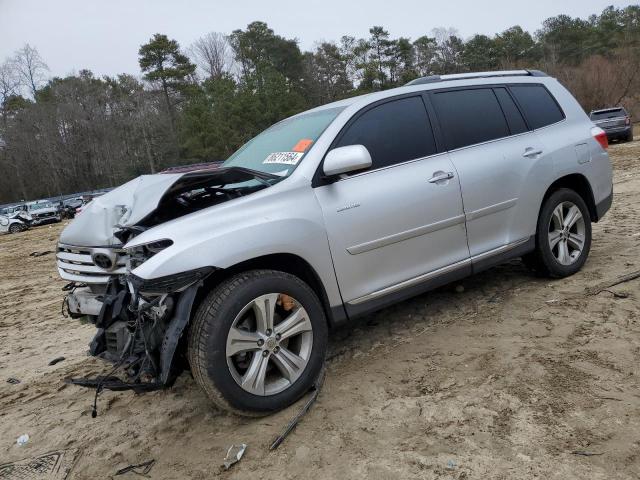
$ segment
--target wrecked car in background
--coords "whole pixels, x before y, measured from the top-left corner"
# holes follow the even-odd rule
[[[236,413],[270,413],[296,402],[321,377],[327,349],[327,328],[519,256],[538,273],[559,279],[577,273],[587,260],[591,242],[591,224],[604,216],[612,202],[612,173],[605,132],[594,125],[566,88],[542,72],[524,70],[421,78],[407,86],[343,100],[283,120],[248,142],[224,163],[139,177],[89,203],[62,233],[56,257],[60,275],[68,281],[66,303],[71,316],[84,317],[98,327],[89,352],[113,363],[127,378],[72,379],[72,383],[97,388],[147,390],[169,385],[185,364],[213,403]]]
[[[32,222],[32,218],[30,214],[21,209],[9,210],[11,209],[4,209],[2,213],[0,213],[0,233],[17,233],[29,229]]]
[[[37,201],[31,202],[25,204],[26,211],[32,216],[32,225],[35,226],[60,222],[62,218],[58,208],[51,201]]]

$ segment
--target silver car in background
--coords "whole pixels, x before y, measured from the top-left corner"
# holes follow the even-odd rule
[[[516,257],[542,275],[560,278],[576,273],[586,262],[591,243],[591,223],[601,220],[612,202],[612,173],[605,131],[594,126],[572,95],[554,79],[541,72],[522,70],[420,78],[403,87],[340,101],[285,119],[254,138],[223,163],[190,171],[141,176],[95,200],[62,232],[57,257],[60,276],[70,281],[66,300],[70,314],[91,320],[98,328],[89,351],[121,367],[126,378],[108,385],[102,380],[76,378],[75,383],[96,388],[154,389],[169,386],[183,365],[190,368],[196,380],[215,404],[239,414],[265,414],[288,406],[315,384],[324,366],[329,329],[365,314]]]

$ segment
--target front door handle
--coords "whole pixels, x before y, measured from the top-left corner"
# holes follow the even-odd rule
[[[438,172],[434,172],[433,176],[427,181],[430,183],[436,183],[454,178],[454,176],[453,172],[449,172],[437,171]]]
[[[535,149],[531,147],[527,147],[524,152],[522,156],[526,158],[533,158],[543,153],[543,150],[539,149]]]

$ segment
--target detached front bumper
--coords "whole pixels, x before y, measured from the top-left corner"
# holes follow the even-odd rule
[[[93,292],[91,287],[81,287],[76,289],[67,295],[66,300],[69,313],[74,317],[79,317],[88,315],[97,317],[99,315],[103,305],[104,297],[104,292]]]

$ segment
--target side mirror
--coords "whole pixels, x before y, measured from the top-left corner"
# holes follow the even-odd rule
[[[328,177],[363,169],[368,168],[372,165],[371,156],[366,148],[362,145],[351,145],[337,148],[328,152],[324,160],[323,169],[324,175]]]

